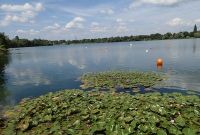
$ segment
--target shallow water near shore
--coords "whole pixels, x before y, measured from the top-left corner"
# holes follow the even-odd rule
[[[0,105],[16,105],[22,98],[35,97],[51,92],[64,89],[80,88],[80,81],[77,79],[83,74],[89,72],[95,72],[115,70],[151,71],[160,72],[166,74],[167,78],[165,81],[165,85],[158,90],[166,92],[194,90],[200,93],[200,39],[186,39],[182,40],[175,40],[153,41],[130,42],[112,43],[88,44],[71,45],[69,46],[65,45],[42,47],[35,47],[10,49],[10,55],[7,62],[1,66],[1,78],[0,101]],[[157,69],[155,62],[160,56],[164,61],[164,65],[163,69]]]

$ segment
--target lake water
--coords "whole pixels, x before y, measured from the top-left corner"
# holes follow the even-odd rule
[[[80,83],[77,78],[84,73],[89,72],[96,72],[112,70],[124,70],[147,71],[157,71],[165,73],[168,75],[167,86],[175,87],[184,90],[191,89],[200,92],[200,39],[188,39],[186,40],[176,40],[154,41],[129,42],[113,43],[87,44],[72,45],[68,46],[66,45],[43,47],[34,47],[24,48],[10,49],[10,55],[4,64],[0,68],[1,79],[0,100],[0,104],[8,104],[12,105],[18,103],[21,99],[29,97],[35,97],[53,91],[65,89],[79,88]],[[155,62],[160,56],[164,61],[164,67],[160,70],[157,69]]]

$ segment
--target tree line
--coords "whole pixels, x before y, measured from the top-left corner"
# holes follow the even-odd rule
[[[69,44],[88,43],[95,43],[114,42],[119,42],[138,41],[157,40],[176,39],[198,38],[200,38],[200,31],[197,30],[197,26],[195,24],[194,29],[192,32],[183,31],[185,32],[171,33],[169,32],[164,34],[156,33],[157,34],[143,35],[139,35],[135,36],[131,35],[132,36],[127,36],[119,37],[121,36],[116,37],[102,38],[90,39],[72,40],[53,40],[36,39],[32,40],[24,39],[20,39],[17,35],[15,38],[11,39],[8,38],[4,33],[0,33],[0,51],[2,47],[3,48],[7,48],[26,47],[41,46],[45,46],[56,45],[65,44],[69,45]]]

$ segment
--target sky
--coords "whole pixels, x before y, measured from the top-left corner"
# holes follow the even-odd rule
[[[0,0],[0,32],[3,32],[11,38],[13,38],[17,35],[21,38],[33,39],[38,38],[54,40],[59,40],[63,39],[68,40],[88,38],[99,38],[117,36],[124,36],[146,34],[171,32],[192,31],[196,23],[200,30],[200,7],[199,9],[200,0]]]

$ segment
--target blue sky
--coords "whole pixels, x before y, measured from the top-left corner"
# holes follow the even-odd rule
[[[60,39],[74,39],[91,38],[104,37],[119,36],[132,35],[158,33],[186,31],[191,31],[196,23],[200,27],[200,7],[199,9],[200,1],[198,0],[33,0],[0,0],[0,32],[4,32],[12,38],[17,34],[21,38],[27,38],[32,39],[36,38],[53,39],[51,40]]]

